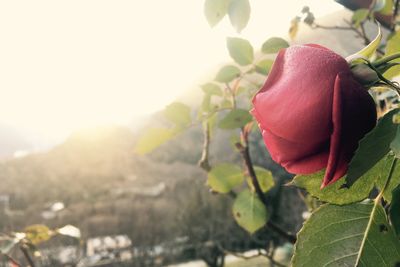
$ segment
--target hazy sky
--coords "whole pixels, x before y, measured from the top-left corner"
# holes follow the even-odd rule
[[[150,113],[162,108],[179,95],[205,81],[201,80],[210,68],[230,59],[225,47],[225,37],[237,36],[227,20],[211,30],[203,15],[203,0],[131,0],[127,1],[81,0],[71,0],[27,1],[0,1],[0,123],[6,123],[31,132],[52,138],[65,135],[77,128],[105,123],[126,123],[136,116]],[[279,0],[251,0],[252,14],[250,23],[242,33],[243,37],[248,39],[257,47],[270,36],[277,35],[286,36],[290,19],[298,13],[305,4],[309,4],[318,16],[342,8],[331,0]]]

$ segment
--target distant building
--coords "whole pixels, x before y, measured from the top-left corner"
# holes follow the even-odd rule
[[[114,236],[108,236],[89,238],[86,243],[86,257],[76,266],[96,266],[104,262],[112,263],[113,262],[124,262],[129,261],[133,258],[132,245],[132,241],[128,236],[124,235],[116,235]]]
[[[55,202],[48,205],[45,210],[43,210],[41,214],[42,218],[46,219],[47,220],[53,219],[57,216],[58,212],[62,211],[65,207],[64,203],[60,202]]]

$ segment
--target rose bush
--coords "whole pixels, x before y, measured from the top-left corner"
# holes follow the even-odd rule
[[[313,44],[308,45],[294,46],[280,50],[270,73],[263,87],[253,98],[253,108],[251,112],[258,122],[265,143],[273,159],[291,173],[296,174],[309,174],[326,168],[321,188],[334,182],[345,174],[352,156],[357,148],[359,140],[376,125],[376,110],[374,101],[366,89],[354,77],[348,64],[345,59],[327,48]]]

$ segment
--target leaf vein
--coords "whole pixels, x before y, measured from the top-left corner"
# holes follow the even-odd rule
[[[355,221],[369,218],[369,216],[364,216],[366,217],[361,217],[345,220],[340,221],[331,223],[327,225],[319,230],[313,233],[313,235],[310,235],[309,238],[305,239],[304,238],[303,244],[307,243],[310,239],[313,236],[317,236],[317,234],[324,231],[328,228],[334,225],[339,224]]]
[[[359,253],[355,252],[357,253],[353,253],[345,255],[344,255],[338,258],[335,258],[335,259],[328,262],[321,267],[325,267],[329,265],[345,258],[355,256]]]

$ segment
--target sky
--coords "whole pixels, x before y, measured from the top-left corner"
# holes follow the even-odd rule
[[[214,28],[210,28],[203,15],[203,0],[122,0],[114,1],[96,0],[42,1],[15,0],[17,1],[0,1],[0,122],[44,138],[55,139],[61,138],[80,128],[110,123],[117,124],[127,124],[136,118],[159,110],[187,91],[195,89],[204,82],[204,75],[217,66],[230,60],[225,45],[226,36],[240,36],[249,40],[256,47],[260,47],[263,41],[272,36],[286,36],[290,21],[305,5],[309,5],[318,17],[343,8],[331,0],[279,0],[251,0],[252,12],[250,22],[240,35],[231,27],[227,18]]]

